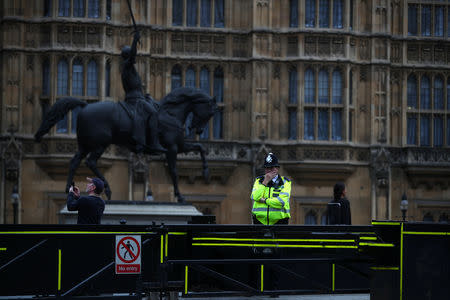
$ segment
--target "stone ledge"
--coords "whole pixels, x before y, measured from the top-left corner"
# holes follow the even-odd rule
[[[283,167],[288,173],[288,177],[292,176],[293,181],[297,184],[305,184],[316,183],[320,182],[321,184],[334,185],[338,181],[344,181],[353,174],[356,169],[356,167],[345,164],[297,164],[295,165],[284,165]]]
[[[157,203],[145,202],[139,203],[131,200],[129,204],[124,204],[128,201],[120,201],[118,204],[109,202],[106,202],[105,209],[102,219],[102,224],[119,224],[122,219],[126,220],[128,225],[145,224],[151,224],[152,222],[168,224],[187,224],[194,217],[203,215],[193,206],[188,204],[166,203]],[[68,211],[66,206],[59,212],[60,218],[60,223],[67,224],[75,224],[77,219],[78,212],[74,211]]]

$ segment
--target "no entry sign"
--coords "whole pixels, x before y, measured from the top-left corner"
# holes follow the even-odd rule
[[[116,257],[115,261],[116,265],[116,274],[139,274],[141,271],[141,236],[116,235],[116,245],[115,249]]]

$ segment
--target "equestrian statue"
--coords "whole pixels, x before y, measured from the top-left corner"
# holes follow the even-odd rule
[[[175,196],[179,202],[184,202],[184,198],[180,193],[178,187],[178,178],[176,166],[177,153],[196,151],[200,152],[203,166],[203,175],[207,178],[209,174],[204,147],[199,143],[185,142],[184,129],[187,116],[192,113],[193,117],[190,129],[200,134],[217,110],[216,100],[200,89],[183,87],[175,89],[167,95],[158,103],[150,97],[143,94],[141,79],[135,68],[136,48],[140,38],[139,32],[135,26],[134,38],[131,47],[125,46],[121,52],[122,61],[120,66],[122,82],[125,93],[125,100],[120,102],[102,101],[91,103],[72,97],[60,97],[49,110],[35,135],[35,139],[38,143],[46,133],[71,110],[80,107],[77,119],[76,127],[78,150],[71,161],[66,187],[67,193],[71,185],[74,175],[82,160],[86,157],[86,164],[96,176],[102,179],[105,184],[105,195],[111,200],[111,190],[109,184],[97,167],[97,162],[108,146],[112,144],[124,146],[134,153],[142,153],[146,154],[165,153],[171,178],[173,182]]]

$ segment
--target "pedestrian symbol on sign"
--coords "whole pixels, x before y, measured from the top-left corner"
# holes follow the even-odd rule
[[[116,274],[127,274],[134,273],[132,274],[140,273],[141,261],[141,236],[116,236]]]

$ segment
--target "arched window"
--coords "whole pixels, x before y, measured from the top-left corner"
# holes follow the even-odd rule
[[[417,143],[417,115],[413,114],[408,114],[407,119],[407,144],[412,145],[418,144]]]
[[[318,77],[318,85],[316,86],[316,78],[312,68],[307,68],[305,72],[305,82],[304,137],[305,140],[312,140],[316,139],[324,141],[332,140],[335,141],[342,141],[344,133],[347,129],[343,127],[344,121],[344,111],[343,90],[344,80],[342,71],[336,67],[332,72],[325,66],[319,70]],[[347,123],[349,136],[351,136],[351,129],[352,123],[351,119],[354,107],[350,107],[349,116],[350,119]]]
[[[407,78],[407,103],[408,109],[417,109],[418,105],[417,106],[418,101],[417,96],[417,79],[416,75],[412,74]],[[412,145],[417,144],[417,115],[412,113],[407,113],[407,144]]]
[[[437,36],[441,36],[441,38],[444,34],[444,7],[442,6],[435,6],[434,31],[434,35]]]
[[[344,5],[343,0],[333,0],[333,28],[343,28],[343,19]]]
[[[337,69],[333,71],[332,78],[332,103],[335,104],[342,104],[342,75],[341,71]]]
[[[182,84],[181,69],[179,65],[175,65],[172,70],[171,75],[171,86],[172,90],[173,90],[182,86]]]
[[[315,27],[316,19],[316,0],[306,0],[305,3],[305,27],[310,28],[311,28]]]
[[[195,82],[196,80],[196,76],[194,68],[191,65],[186,71],[186,77],[185,86],[188,87],[194,87],[196,86]]]
[[[298,88],[297,81],[297,71],[295,68],[291,68],[289,72],[289,103],[292,104],[296,104],[298,96],[297,95]]]
[[[215,27],[218,28],[223,28],[224,26],[224,0],[215,0],[214,7],[215,12],[214,19]]]
[[[447,110],[450,110],[450,76],[447,80]]]
[[[44,4],[43,15],[45,17],[50,17],[52,14],[52,0],[44,0]]]
[[[421,8],[421,31],[423,36],[431,36],[431,30],[432,12],[431,14],[432,9],[431,5],[423,5]]]
[[[316,214],[312,211],[310,211],[306,214],[305,219],[305,224],[312,225],[318,224],[317,223],[317,218]]]
[[[425,109],[431,109],[431,105],[430,96],[431,93],[430,88],[430,81],[428,76],[427,75],[423,75],[421,79],[421,85],[420,104],[420,108]]]
[[[210,27],[211,25],[211,0],[201,0],[200,17],[200,26],[205,27]]]
[[[342,109],[333,109],[332,112],[332,140],[337,141],[341,141],[342,139]]]
[[[294,28],[297,27],[298,27],[298,0],[290,0],[290,27]]]
[[[329,97],[328,90],[328,84],[329,86],[328,77],[328,72],[325,70],[323,69],[319,71],[319,103],[329,103],[329,102],[328,95]]]
[[[314,103],[315,101],[315,89],[316,85],[315,80],[315,76],[314,71],[310,68],[308,68],[305,73],[305,103]]]
[[[90,96],[98,96],[98,69],[96,61],[92,59],[88,64],[87,81],[87,95]]]
[[[431,119],[429,114],[420,114],[420,146],[430,146]],[[420,109],[431,109],[431,90],[429,77],[426,75],[421,76],[421,80]]]
[[[100,9],[99,0],[89,0],[88,9],[88,17],[91,18],[99,18],[100,14]]]
[[[173,0],[172,5],[172,25],[175,26],[181,26],[183,23],[183,4],[184,0]]]
[[[111,95],[111,91],[110,93],[111,87],[111,64],[109,60],[108,60],[105,65],[105,95],[106,97],[110,97]]]
[[[203,67],[200,72],[200,89],[201,89],[207,93],[209,96],[210,92],[210,87],[209,70],[205,67]],[[200,136],[201,139],[208,139],[209,137],[209,122],[205,127],[201,135]]]
[[[57,95],[59,96],[68,95],[68,64],[66,60],[65,59],[61,59],[58,63],[57,70]]]
[[[210,86],[209,71],[206,67],[202,67],[201,71],[200,72],[200,89],[201,89],[209,95],[210,93]]]
[[[444,88],[443,80],[441,76],[437,76],[434,81],[434,109],[436,110],[440,110],[444,109],[444,92],[443,88]]]
[[[49,60],[47,59],[45,59],[42,64],[42,95],[45,96],[49,96],[50,94],[50,67]]]
[[[324,28],[328,28],[330,23],[329,24],[330,8],[330,0],[320,0],[319,5],[319,27]]]
[[[186,6],[187,4],[186,21],[186,25],[189,27],[193,27],[197,25],[197,0],[185,0],[187,1]]]
[[[293,106],[289,107],[288,112],[288,140],[297,140],[297,105],[296,107],[298,97],[297,93],[298,89],[297,76],[297,69],[292,67],[289,71],[289,104],[294,104]]]
[[[413,74],[409,76],[407,82],[407,104],[408,108],[417,108],[417,80],[415,75]]]
[[[329,113],[328,109],[319,109],[318,114],[318,139],[321,140],[328,140],[329,138]]]
[[[69,17],[70,15],[71,6],[70,8],[71,3],[71,0],[59,0],[58,3],[58,16],[63,17]]]
[[[417,35],[418,33],[417,23],[418,17],[418,8],[417,4],[409,4],[408,7],[408,35],[413,36]]]
[[[421,146],[430,146],[430,115],[428,114],[421,114],[420,117],[420,142]]]
[[[106,0],[106,20],[111,20],[112,13],[111,0]]]
[[[66,60],[65,59],[61,59],[58,63],[57,70],[57,95],[60,96],[64,96],[68,95],[68,64]],[[68,125],[67,114],[64,118],[57,123],[56,130],[59,133],[67,133],[68,131]]]
[[[84,17],[85,15],[85,0],[73,0],[73,16],[76,17]]]
[[[443,146],[444,142],[444,124],[442,115],[437,115],[433,116],[433,134],[434,132],[433,139],[433,144],[435,147],[439,147]]]
[[[214,96],[218,105],[218,109],[215,114],[213,118],[213,135],[214,139],[223,139],[223,106],[221,105],[223,102],[224,80],[224,76],[222,68],[217,67],[214,72]]]
[[[439,147],[443,146],[444,142],[444,120],[443,115],[439,114],[433,115],[433,144],[435,147]],[[434,83],[434,101],[433,105],[435,110],[444,110],[444,82],[442,76],[436,76]]]
[[[306,108],[304,112],[304,139],[307,140],[314,140],[315,136],[314,134],[315,122],[315,110],[310,108]]]
[[[83,64],[81,60],[76,58],[73,62],[72,71],[72,95],[76,96],[80,96],[84,95],[84,85],[83,87],[84,80],[83,76],[84,76]]]

